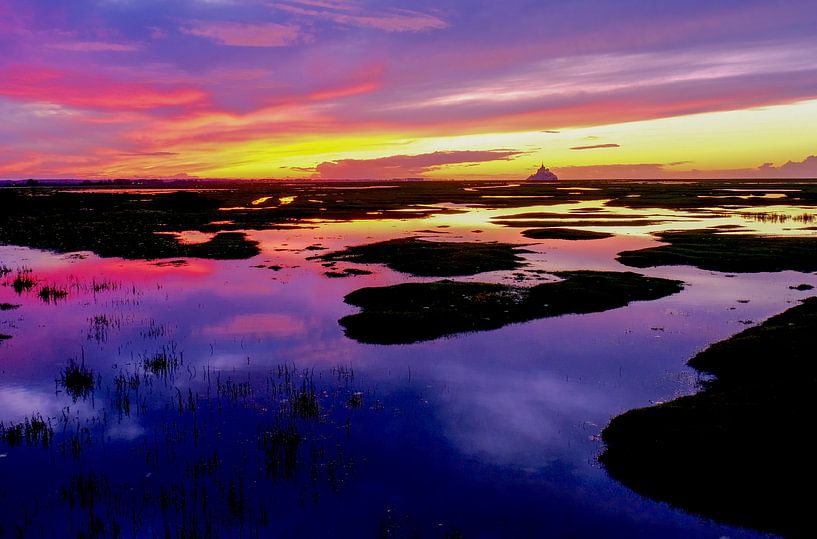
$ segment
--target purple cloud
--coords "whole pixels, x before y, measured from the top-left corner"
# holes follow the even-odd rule
[[[554,168],[560,178],[569,179],[765,179],[769,178],[792,179],[817,179],[817,155],[811,155],[800,161],[789,161],[779,167],[769,162],[754,168],[703,170],[696,169],[680,170],[666,168],[690,161],[663,164],[662,163],[621,164],[573,166]]]
[[[350,26],[374,28],[390,32],[419,32],[445,28],[449,25],[440,18],[434,15],[409,9],[379,9],[365,8],[351,2],[332,2],[308,0],[293,0],[293,1],[274,4],[274,8],[295,15],[327,20],[337,24]]]
[[[140,50],[143,45],[136,43],[122,43],[98,41],[66,41],[46,45],[50,48],[68,51],[83,52],[131,52]]]
[[[300,27],[292,24],[266,23],[252,23],[195,21],[181,28],[184,33],[213,40],[218,43],[230,46],[253,47],[280,47],[289,46],[304,40],[305,36]]]
[[[583,146],[578,146],[569,148],[572,150],[588,150],[592,149],[615,148],[619,148],[620,146],[619,144],[611,143],[602,144]]]
[[[431,171],[447,165],[480,163],[500,160],[504,161],[511,160],[524,152],[503,149],[479,151],[474,150],[454,151],[439,151],[431,153],[415,155],[397,155],[372,159],[348,159],[321,163],[314,168],[322,179],[385,179],[419,177]]]

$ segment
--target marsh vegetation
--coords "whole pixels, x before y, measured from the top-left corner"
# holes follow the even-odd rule
[[[84,361],[78,361],[75,359],[71,359],[61,373],[58,383],[72,398],[75,403],[80,399],[86,399],[93,393],[96,383],[95,377],[93,371],[85,365]]]
[[[321,373],[280,364],[259,380],[240,382],[218,371],[208,371],[185,390],[153,372],[172,364],[166,350],[160,350],[140,372],[121,370],[111,380],[94,382],[94,373],[72,359],[61,373],[60,384],[79,398],[93,390],[116,397],[93,416],[82,419],[66,409],[55,420],[36,413],[16,423],[0,423],[0,451],[17,460],[43,462],[50,481],[59,483],[57,498],[35,488],[24,489],[30,499],[5,499],[3,503],[27,508],[21,513],[5,512],[4,528],[19,536],[59,534],[66,537],[155,536],[202,537],[240,534],[265,535],[275,528],[277,517],[299,507],[317,505],[323,497],[339,496],[356,469],[356,457],[344,448],[355,429],[355,418],[378,413],[383,404],[366,408],[353,371],[344,365]],[[124,455],[112,454],[108,432],[137,419],[151,421],[157,434],[136,445]]]

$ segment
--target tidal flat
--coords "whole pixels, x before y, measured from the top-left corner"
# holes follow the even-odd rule
[[[414,237],[409,237],[356,246],[317,257],[320,260],[332,262],[344,261],[351,262],[384,264],[394,270],[415,276],[456,276],[473,275],[489,271],[512,270],[522,266],[524,260],[520,255],[525,251],[516,245],[492,242],[458,242],[430,241]]]
[[[667,279],[651,278],[629,272],[606,272],[577,271],[554,273],[561,280],[532,286],[519,286],[473,282],[439,281],[427,283],[410,283],[377,288],[359,289],[343,298],[347,303],[362,308],[360,313],[344,317],[339,321],[347,336],[364,343],[385,344],[406,344],[460,333],[496,329],[508,324],[564,315],[600,312],[626,306],[631,302],[655,300],[681,291],[684,283]]]
[[[807,360],[817,278],[813,264],[817,194],[815,183],[787,181],[613,182],[211,182],[182,181],[0,187],[0,537],[505,537],[509,536],[714,537],[808,536],[808,508],[793,501],[781,482],[811,474],[803,440],[814,376]],[[755,497],[751,485],[774,485],[775,499]]]
[[[800,434],[803,426],[810,423],[813,412],[813,396],[817,386],[817,373],[811,344],[817,328],[817,297],[809,300],[728,339],[714,344],[692,358],[688,363],[695,369],[714,376],[703,384],[701,392],[649,408],[633,410],[616,418],[602,433],[607,448],[601,460],[612,475],[644,494],[715,519],[795,537],[812,537],[817,529],[810,513],[808,497],[803,496],[817,475],[809,447]]]

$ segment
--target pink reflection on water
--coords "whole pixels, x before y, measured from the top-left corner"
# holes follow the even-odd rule
[[[204,326],[199,330],[202,337],[210,337],[251,336],[267,336],[278,337],[289,336],[302,333],[306,330],[306,324],[303,320],[291,315],[275,313],[241,314],[218,324]]]

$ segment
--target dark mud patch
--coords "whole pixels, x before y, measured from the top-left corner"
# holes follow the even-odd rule
[[[371,271],[354,268],[347,268],[340,271],[329,271],[324,273],[325,276],[331,278],[345,278],[355,276],[366,275],[370,275],[373,273]]]
[[[409,283],[392,286],[360,289],[344,297],[347,303],[361,308],[362,312],[342,318],[339,322],[348,337],[360,342],[376,344],[403,344],[434,339],[459,333],[496,329],[512,323],[562,315],[598,312],[625,306],[631,302],[653,300],[679,292],[683,287],[683,282],[642,276],[636,273],[578,271],[555,273],[562,281],[527,287],[500,284],[457,282],[448,280],[428,283]]]
[[[162,267],[183,267],[189,264],[186,260],[181,259],[179,260],[173,260],[157,262],[152,265]]]
[[[635,219],[650,219],[654,220],[663,218],[659,215],[644,215],[622,214],[604,212],[582,211],[571,211],[567,213],[561,212],[531,212],[506,215],[494,218],[499,221],[512,220],[545,220],[568,219],[601,219],[613,221],[629,221]]]
[[[248,240],[243,234],[233,232],[217,234],[209,241],[202,244],[189,245],[179,242],[176,235],[167,233],[199,229],[218,212],[218,202],[195,193],[169,193],[146,198],[142,195],[114,194],[86,194],[66,188],[65,190],[0,190],[0,243],[27,246],[62,253],[81,251],[91,251],[103,257],[120,257],[128,259],[153,259],[189,257],[223,259],[248,258],[257,254],[257,243]]]
[[[524,231],[522,235],[528,238],[535,239],[581,240],[590,240],[610,238],[614,236],[614,234],[603,232],[581,230],[566,228],[537,228]]]
[[[759,272],[775,272],[789,270],[810,272],[817,270],[817,236],[809,237],[784,237],[749,234],[724,234],[706,229],[699,230],[662,232],[655,234],[659,240],[669,244],[635,251],[626,251],[618,254],[617,260],[625,265],[640,268],[677,265],[688,265],[707,270],[736,273]]]
[[[786,204],[813,205],[817,199],[817,188],[804,182],[774,181],[775,180],[750,182],[735,180],[722,181],[666,182],[621,183],[616,185],[611,181],[603,192],[614,199],[606,202],[607,206],[638,208],[679,209],[706,209],[716,206],[735,208],[765,206],[772,204]],[[768,198],[764,195],[783,195],[778,198]]]
[[[317,258],[326,261],[344,261],[360,263],[375,263],[384,264],[397,271],[417,276],[456,276],[471,275],[491,271],[516,269],[522,266],[525,260],[519,254],[527,252],[516,245],[492,242],[439,242],[410,237],[351,247],[341,251],[329,253]]]
[[[258,242],[247,238],[246,234],[239,232],[222,232],[217,234],[208,241],[200,244],[181,245],[180,250],[184,256],[195,258],[202,258],[222,260],[245,259],[253,257],[260,253]]]
[[[814,286],[804,283],[802,284],[789,286],[789,289],[799,291],[808,291],[814,289]]]
[[[604,227],[627,227],[648,226],[667,223],[668,221],[664,220],[642,219],[593,220],[592,219],[580,220],[574,220],[566,218],[561,220],[533,220],[529,219],[521,220],[496,220],[492,221],[494,224],[508,227],[519,228],[532,228],[537,227],[541,228],[579,226],[583,227],[587,226]]]
[[[615,418],[602,434],[607,449],[600,458],[610,475],[641,494],[722,522],[797,537],[813,537],[817,531],[809,492],[817,475],[817,468],[812,445],[806,441],[813,424],[814,410],[813,396],[817,387],[817,365],[813,356],[814,335],[817,330],[817,298],[810,298],[800,305],[710,347],[690,360],[691,367],[717,377],[705,382],[701,393],[656,406],[631,411]]]

